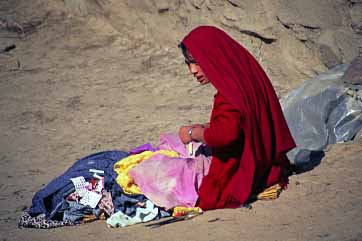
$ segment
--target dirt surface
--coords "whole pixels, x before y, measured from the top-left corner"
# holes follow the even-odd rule
[[[197,0],[189,1],[97,0],[1,0],[0,5],[0,142],[0,236],[2,240],[207,240],[326,240],[353,241],[362,240],[362,140],[330,146],[320,165],[308,172],[292,176],[288,190],[277,200],[268,202],[259,201],[252,204],[252,209],[218,210],[208,212],[192,220],[168,225],[155,229],[149,229],[142,224],[125,228],[109,229],[103,221],[78,226],[46,230],[17,229],[17,219],[23,210],[29,207],[33,194],[68,168],[76,160],[94,152],[117,149],[126,150],[147,142],[157,145],[160,132],[177,132],[179,126],[190,123],[206,122],[209,118],[214,90],[211,86],[198,86],[189,74],[177,46],[184,35],[197,25],[208,24],[219,26],[248,48],[261,63],[270,77],[279,95],[282,96],[305,80],[339,63],[348,63],[357,55],[362,36],[359,28],[362,18],[360,12],[362,2],[357,0],[341,1],[286,1],[231,0],[227,1]],[[5,50],[15,44],[15,49]]]

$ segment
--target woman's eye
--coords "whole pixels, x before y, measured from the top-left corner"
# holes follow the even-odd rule
[[[198,65],[196,61],[194,60],[187,60],[186,58],[185,62],[187,65],[194,64]]]

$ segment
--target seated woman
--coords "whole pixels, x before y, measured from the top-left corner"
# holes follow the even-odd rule
[[[182,142],[186,144],[192,141],[200,141],[212,148],[212,160],[208,175],[203,178],[199,193],[198,206],[204,210],[239,207],[253,195],[276,183],[286,184],[287,178],[284,174],[290,165],[286,155],[295,145],[283,115],[278,99],[269,79],[259,64],[249,52],[224,32],[217,28],[209,26],[201,26],[193,30],[185,37],[180,45],[190,71],[200,84],[204,85],[210,82],[216,89],[210,123],[203,125],[182,126],[179,130],[179,136]]]

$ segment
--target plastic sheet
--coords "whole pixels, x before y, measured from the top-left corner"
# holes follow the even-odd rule
[[[295,149],[291,150],[288,154],[289,159],[300,169],[309,169],[318,164],[323,156],[323,151],[327,145],[337,143],[353,140],[358,132],[362,130],[362,85],[351,85],[344,83],[341,79],[347,69],[348,65],[340,65],[324,73],[319,75],[313,79],[307,81],[298,88],[287,95],[281,102],[284,114],[294,139],[297,145]]]

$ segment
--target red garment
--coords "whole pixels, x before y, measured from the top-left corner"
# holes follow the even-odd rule
[[[209,79],[218,91],[215,97],[210,123],[210,128],[205,129],[204,136],[206,144],[212,147],[213,155],[209,173],[204,179],[199,190],[199,206],[204,210],[220,208],[232,208],[240,206],[253,194],[281,180],[281,169],[289,165],[285,153],[296,146],[295,145],[283,115],[278,99],[269,79],[261,67],[249,52],[220,29],[208,26],[203,26],[195,29],[183,39],[183,43]]]

